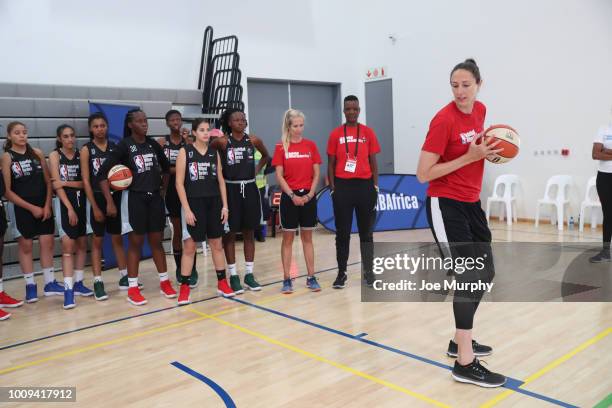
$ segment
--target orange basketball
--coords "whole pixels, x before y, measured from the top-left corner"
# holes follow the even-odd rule
[[[117,190],[124,190],[128,188],[131,184],[132,180],[132,173],[128,167],[119,164],[112,167],[108,174],[108,181],[112,189]]]
[[[499,144],[495,147],[497,149],[502,148],[504,150],[486,159],[492,163],[499,164],[508,162],[513,158],[517,156],[520,148],[520,138],[515,129],[507,125],[500,124],[489,127],[484,133],[484,137],[488,144],[499,140]],[[491,137],[494,140],[490,140]]]

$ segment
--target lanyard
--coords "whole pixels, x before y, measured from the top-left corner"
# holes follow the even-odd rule
[[[360,127],[358,122],[357,124],[357,137],[355,151],[354,156],[355,154],[355,160],[357,160],[358,149],[359,145],[359,141]],[[347,156],[347,160],[349,158],[349,154],[347,136],[346,130],[348,125],[344,124],[344,135],[345,147]]]

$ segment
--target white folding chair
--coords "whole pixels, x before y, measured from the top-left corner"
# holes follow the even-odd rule
[[[518,175],[501,175],[496,178],[494,185],[492,196],[487,198],[486,218],[489,222],[491,205],[493,203],[500,203],[505,205],[505,212],[507,220],[507,225],[512,225],[512,221],[517,222],[516,200],[515,191],[513,191],[513,186],[518,186],[519,180]],[[500,221],[503,221],[504,217],[504,206],[500,206]],[[499,188],[503,188],[502,192],[498,194]]]
[[[584,228],[584,221],[587,209],[591,210],[591,229],[595,229],[597,225],[596,221],[598,212],[596,209],[601,209],[601,203],[599,199],[596,187],[596,176],[593,176],[588,180],[586,188],[585,198],[581,204],[579,219],[579,231],[583,232]]]
[[[547,181],[544,198],[538,200],[536,210],[535,227],[538,227],[539,221],[540,207],[543,205],[551,205],[556,211],[557,218],[555,219],[551,211],[551,224],[555,225],[555,220],[559,230],[563,230],[564,215],[566,206],[569,206],[568,191],[572,183],[572,177],[568,175],[554,175]],[[555,195],[553,197],[553,190],[556,189]]]

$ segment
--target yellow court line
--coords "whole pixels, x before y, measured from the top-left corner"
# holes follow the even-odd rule
[[[44,363],[79,354],[97,349],[103,347],[117,344],[126,341],[131,340],[151,334],[184,326],[193,323],[207,319],[209,317],[200,317],[181,322],[169,324],[148,330],[121,337],[108,341],[96,343],[91,345],[66,352],[60,353],[44,358],[5,368],[0,370],[0,375],[5,374],[26,368],[39,365]],[[263,298],[261,301],[254,303],[259,305],[273,302],[286,295],[280,294],[276,294]],[[210,315],[214,317],[249,308],[251,307],[243,305],[229,309]],[[302,291],[296,291],[293,295],[299,295],[310,292],[307,290]]]
[[[612,327],[605,330],[594,337],[588,340],[566,354],[555,360],[527,378],[526,378],[524,382],[520,387],[522,387],[535,380],[541,377],[585,349],[601,340],[612,333]],[[511,395],[516,391],[513,390],[507,390],[481,405],[480,408],[491,408]]]
[[[424,402],[440,407],[450,408],[450,406],[419,393],[410,390],[385,380],[373,376],[345,365],[328,359],[270,337],[260,333],[218,318],[218,317],[204,313],[192,308],[186,309],[204,318],[208,318],[226,326],[230,327],[263,340],[320,362],[325,363],[357,376],[361,377],[376,383],[406,394]]]

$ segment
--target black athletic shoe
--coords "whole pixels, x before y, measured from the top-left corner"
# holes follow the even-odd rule
[[[492,349],[490,346],[482,345],[473,340],[472,341],[473,352],[475,356],[487,356],[492,354]],[[458,345],[452,340],[450,340],[447,352],[447,356],[455,358],[458,356]]]
[[[600,263],[611,262],[611,257],[610,250],[605,250],[605,249],[601,251],[596,255],[590,258],[589,257],[589,262],[592,263]]]
[[[339,272],[332,286],[335,289],[341,289],[345,287],[346,286],[347,276],[345,272]]]
[[[505,384],[506,381],[506,377],[500,374],[491,372],[481,364],[479,360],[476,357],[473,362],[465,366],[460,365],[456,360],[452,372],[452,376],[457,382],[469,383],[488,388],[499,387]]]
[[[364,278],[365,282],[368,287],[373,287],[373,284],[375,280],[375,277],[373,272],[365,272],[364,274]]]

